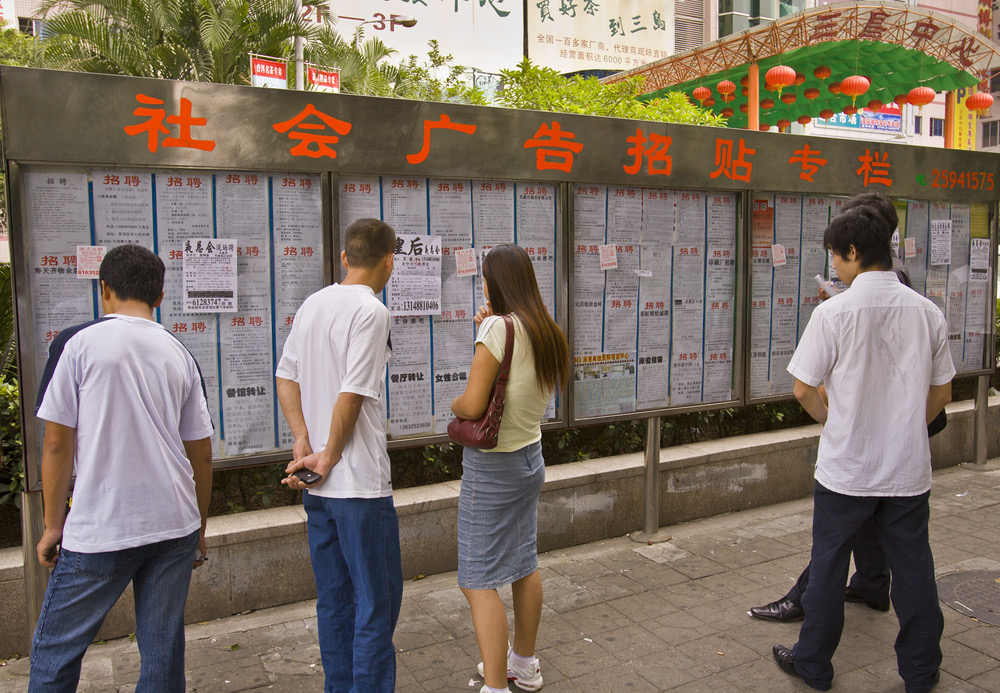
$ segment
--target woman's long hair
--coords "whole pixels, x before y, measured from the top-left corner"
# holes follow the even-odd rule
[[[571,369],[567,340],[546,309],[540,294],[531,260],[524,249],[514,244],[504,244],[492,248],[483,259],[482,270],[493,313],[497,315],[514,314],[526,328],[535,362],[537,383],[541,389],[554,389],[559,382],[568,383]]]

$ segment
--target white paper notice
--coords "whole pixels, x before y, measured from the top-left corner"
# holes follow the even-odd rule
[[[428,230],[428,213],[426,183],[424,178],[416,178],[382,177],[383,220],[392,226],[397,233],[414,234],[426,234]]]
[[[931,265],[947,265],[951,263],[952,240],[952,223],[950,219],[931,219]]]
[[[238,297],[237,311],[220,318],[220,341],[222,406],[223,454],[231,455],[272,450],[276,448],[276,402],[274,394],[274,351],[273,340],[271,258],[273,250],[270,235],[270,202],[268,178],[264,173],[216,173],[216,218],[219,237],[237,239]]]
[[[787,263],[785,249],[781,244],[774,244],[772,247],[772,265],[775,267],[783,266]]]
[[[405,436],[431,433],[433,429],[432,407],[431,346],[431,318],[424,316],[394,317],[391,329],[393,356],[388,363],[388,378],[389,434],[393,436]]]
[[[457,277],[475,276],[478,274],[476,257],[476,252],[474,248],[463,248],[455,251],[454,254],[456,259],[457,269]]]
[[[443,245],[447,247],[466,247],[472,245],[472,215],[471,182],[459,180],[429,180],[428,185],[428,201],[430,228],[432,234],[441,236]]]
[[[517,183],[516,188],[516,243],[526,251],[531,261],[541,296],[546,307],[552,317],[556,317],[555,265],[556,251],[556,186],[533,183]]]
[[[109,247],[130,243],[139,244],[153,250],[153,220],[152,177],[151,173],[128,173],[120,171],[102,171],[96,170],[92,172],[93,184],[93,210],[96,245],[103,245]]]
[[[89,205],[86,174],[62,172],[29,171],[25,173],[26,223],[31,293],[31,316],[33,328],[30,342],[34,357],[36,382],[40,379],[47,360],[50,343],[60,330],[95,318],[95,294],[76,281],[76,247],[91,244]]]
[[[345,244],[345,235],[347,226],[358,219],[365,218],[372,218],[381,219],[381,187],[379,178],[374,176],[346,179],[341,179],[339,186],[340,193],[338,198],[339,206],[339,248],[343,251]],[[339,267],[339,260],[335,264]]]
[[[616,245],[601,245],[599,248],[601,270],[606,271],[610,269],[616,269],[618,266],[616,249]]]
[[[209,411],[215,426],[211,439],[214,458],[220,455],[220,400],[218,316],[213,314],[193,314],[184,311],[183,288],[183,249],[188,238],[212,238],[214,224],[212,175],[181,171],[165,171],[154,174],[158,253],[165,265],[164,298],[159,311],[159,320],[188,350],[198,363],[208,396]]]
[[[77,246],[76,263],[76,274],[77,278],[90,279],[98,279],[100,266],[106,251],[105,246]]]
[[[237,308],[237,264],[235,239],[206,239],[189,239],[185,242],[183,264],[183,291],[185,312],[196,313],[225,312],[235,312]]]
[[[904,239],[904,258],[908,259],[911,258],[915,258],[917,254],[916,249],[916,239],[912,237],[908,237]]]
[[[604,243],[606,228],[606,199],[607,191],[604,186],[576,186],[574,198],[574,233],[573,260],[574,276],[580,278],[587,277],[586,281],[575,281],[572,285],[571,307],[575,325],[574,356],[593,355],[601,352],[603,340],[603,322],[605,275],[600,268],[599,246]]]
[[[970,281],[976,281],[983,282],[987,281],[989,268],[990,242],[988,238],[972,238],[970,252],[970,271],[971,269]]]
[[[395,267],[386,288],[388,308],[392,316],[441,314],[442,263],[441,236],[432,236],[397,233],[396,244]]]

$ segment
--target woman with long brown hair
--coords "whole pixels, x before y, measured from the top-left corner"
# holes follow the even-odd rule
[[[537,571],[537,504],[544,481],[540,423],[556,385],[568,382],[570,363],[566,338],[544,307],[529,254],[513,243],[493,247],[481,262],[486,303],[474,317],[479,329],[466,391],[451,403],[456,416],[473,420],[483,416],[505,352],[506,326],[502,316],[511,316],[514,339],[504,412],[495,449],[485,450],[465,448],[458,518],[458,583],[469,602],[483,662],[478,669],[485,680],[481,693],[508,691],[508,680],[523,690],[536,691],[544,684],[534,647],[542,608],[542,583]],[[507,614],[496,589],[511,584],[515,627],[513,645],[509,646]]]

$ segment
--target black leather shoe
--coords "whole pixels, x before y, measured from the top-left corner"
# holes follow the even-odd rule
[[[750,609],[750,615],[761,619],[782,622],[792,622],[804,619],[804,612],[801,606],[792,602],[785,597],[779,600],[760,607],[754,607]]]
[[[845,590],[845,601],[852,603],[864,603],[870,608],[882,612],[887,612],[891,609],[889,604],[884,604],[871,601],[858,591],[848,586]]]
[[[774,659],[781,670],[792,677],[803,678],[796,670],[794,663],[794,657],[791,649],[783,646],[779,644],[775,644],[772,649]]]

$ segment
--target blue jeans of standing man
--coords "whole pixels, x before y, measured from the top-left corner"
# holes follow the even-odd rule
[[[395,686],[396,662],[392,638],[400,611],[402,596],[402,578],[398,520],[392,498],[327,498],[305,492],[304,496],[311,559],[317,590],[318,635],[325,676],[325,693],[393,693]]]
[[[140,677],[136,687],[136,693],[182,693],[185,689],[184,660],[184,613],[199,531],[184,537],[112,552],[84,553],[62,549],[50,578],[32,643],[29,693],[57,693],[77,691],[83,654],[96,635],[107,614],[131,581],[133,585],[136,620],[136,635],[141,661]]]
[[[909,497],[857,497],[836,493],[815,482],[814,502],[812,564],[808,585],[803,598],[804,619],[797,643],[793,649],[796,670],[810,686],[819,690],[829,690],[834,673],[831,661],[842,634],[844,622],[844,589],[855,532],[870,518],[874,520],[876,532],[890,566],[892,582],[890,596],[900,627],[895,643],[898,671],[904,681],[906,693],[923,693],[931,689],[942,659],[940,640],[943,629],[943,616],[939,605],[928,533],[929,493]]]

